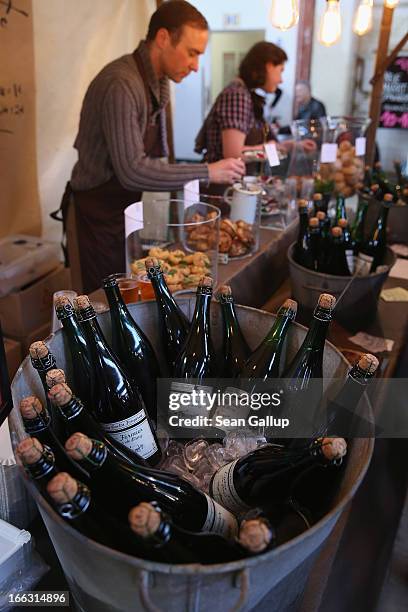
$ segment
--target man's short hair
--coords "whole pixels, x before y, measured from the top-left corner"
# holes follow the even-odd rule
[[[300,80],[296,82],[296,85],[302,85],[306,87],[308,90],[310,94],[311,92],[311,85],[309,81],[305,80]]]
[[[183,26],[188,25],[198,29],[205,30],[209,29],[208,23],[204,16],[193,6],[188,2],[184,0],[170,0],[164,2],[154,13],[151,18],[149,24],[146,38],[149,42],[154,39],[159,29],[164,28],[168,30],[173,44],[177,44],[181,36]]]

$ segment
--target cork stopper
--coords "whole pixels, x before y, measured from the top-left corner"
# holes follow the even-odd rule
[[[221,295],[230,296],[232,295],[232,291],[230,286],[228,285],[223,285],[219,287],[219,294]]]
[[[66,381],[65,372],[61,369],[60,369],[54,368],[56,369],[49,370],[46,375],[46,383],[49,389],[56,385],[57,384],[65,383]]]
[[[379,365],[379,360],[374,355],[370,354],[365,354],[358,360],[358,367],[362,370],[371,375],[375,373]]]
[[[309,219],[309,227],[315,228],[319,226],[319,219],[317,217],[313,217]]]
[[[151,269],[155,269],[160,268],[160,263],[158,259],[157,258],[149,257],[145,259],[145,267],[148,272],[150,268]]]
[[[213,280],[212,278],[208,276],[205,276],[200,279],[199,284],[200,287],[205,287],[212,288],[213,284]]]
[[[342,218],[338,220],[338,225],[343,229],[347,227],[348,225],[348,221],[346,219]]]
[[[35,396],[29,396],[22,399],[19,406],[20,412],[23,418],[29,420],[35,419],[43,410],[43,407],[39,399]]]
[[[128,517],[130,528],[139,536],[143,538],[149,537],[155,534],[159,528],[161,521],[161,516],[158,510],[150,504],[146,502],[142,502],[130,510]]]
[[[323,211],[318,211],[316,215],[316,216],[319,220],[320,221],[324,220],[326,217],[326,213]]]
[[[71,400],[73,395],[71,390],[69,386],[65,383],[59,383],[52,387],[49,391],[48,395],[52,403],[58,406],[65,406]]]
[[[324,438],[322,441],[322,452],[325,458],[330,461],[334,460],[339,459],[345,456],[347,451],[347,444],[344,438]]]
[[[43,341],[36,341],[30,345],[29,350],[30,357],[34,359],[41,359],[47,357],[49,353],[49,349]]]
[[[60,295],[55,298],[54,304],[55,308],[63,308],[67,306],[71,305],[71,303],[70,299],[66,296],[64,295]]]
[[[324,198],[323,197],[321,193],[317,193],[313,194],[313,200],[316,201],[320,201]]]
[[[81,295],[76,298],[75,297],[74,302],[75,308],[78,310],[83,310],[88,308],[92,305],[91,304],[89,297],[86,295]]]
[[[74,498],[78,490],[78,486],[77,481],[65,472],[60,472],[50,480],[47,486],[47,492],[56,504],[63,504],[71,502]]]
[[[17,447],[16,452],[19,457],[24,465],[31,465],[37,462],[41,459],[44,448],[37,438],[32,437],[28,437],[21,441]]]
[[[65,445],[65,449],[67,453],[70,457],[76,461],[80,461],[84,459],[91,453],[93,445],[91,439],[87,436],[82,433],[78,432],[72,435],[66,440]]]
[[[385,202],[390,203],[393,201],[393,197],[392,194],[388,193],[386,193],[383,198]]]
[[[288,309],[292,310],[294,313],[298,313],[297,312],[298,305],[296,301],[288,298],[288,299],[285,300],[281,307],[281,308]]]
[[[331,229],[332,236],[336,238],[342,236],[343,231],[341,227],[337,226]]]
[[[240,526],[239,539],[239,543],[246,549],[252,553],[261,553],[268,547],[272,539],[272,531],[266,520],[261,518],[256,518],[254,519],[244,520]]]
[[[326,293],[322,293],[319,297],[318,301],[318,305],[319,307],[324,309],[331,310],[333,309],[336,303],[336,299],[333,295]]]
[[[298,203],[298,208],[307,208],[308,206],[308,201],[305,199],[299,199],[297,205]]]

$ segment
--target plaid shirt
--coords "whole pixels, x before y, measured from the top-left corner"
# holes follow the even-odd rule
[[[232,81],[218,96],[203,125],[195,141],[195,151],[199,153],[203,153],[206,161],[210,163],[223,159],[222,142],[222,131],[228,129],[236,129],[247,135],[253,127],[262,127],[262,122],[255,120],[252,98],[250,92],[241,79],[237,78]]]

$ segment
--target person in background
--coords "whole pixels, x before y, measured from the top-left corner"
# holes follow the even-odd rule
[[[264,119],[263,114],[264,110],[265,98],[257,93],[256,89],[260,88],[267,93],[274,93],[282,82],[282,76],[287,58],[285,51],[271,42],[262,41],[257,43],[250,49],[241,62],[239,68],[239,74],[218,96],[196,138],[195,145],[195,152],[203,154],[204,160],[211,163],[226,157],[236,158],[249,150],[259,150],[262,144],[275,139],[271,129]],[[288,141],[276,145],[287,152],[293,145],[293,141]],[[305,148],[315,146],[312,141],[305,141]]]
[[[83,102],[78,133],[74,145],[78,152],[78,160],[74,167],[61,204],[64,219],[66,221],[69,207],[74,205],[76,234],[82,275],[83,291],[89,292],[100,286],[101,279],[111,273],[125,271],[124,209],[131,203],[141,199],[142,191],[168,191],[180,189],[187,182],[193,179],[204,179],[217,183],[230,183],[239,179],[246,171],[242,160],[231,158],[206,164],[170,164],[162,159],[168,155],[165,112],[169,99],[169,79],[178,84],[192,72],[198,70],[200,56],[204,53],[208,40],[208,22],[197,9],[184,0],[172,0],[162,4],[151,18],[146,37],[132,54],[125,55],[104,67],[90,84]]]
[[[295,100],[297,111],[295,118],[297,120],[317,120],[322,117],[326,117],[326,110],[324,104],[320,101],[312,97],[311,92],[311,87],[309,81],[298,81],[295,87]]]

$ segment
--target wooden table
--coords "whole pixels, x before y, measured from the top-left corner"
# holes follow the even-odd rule
[[[260,228],[260,249],[251,256],[246,258],[231,260],[226,264],[218,264],[218,284],[230,284],[235,302],[241,304],[258,308],[262,306],[267,298],[273,295],[287,277],[288,273],[288,265],[286,254],[291,243],[295,241],[298,229],[298,221],[294,220],[284,231]],[[101,288],[90,295],[92,301],[106,302],[105,294]]]
[[[324,548],[312,574],[302,610],[329,610],[333,612],[372,612],[378,602],[387,571],[408,486],[408,473],[406,469],[406,458],[408,451],[408,440],[404,438],[376,439],[372,461],[367,474],[337,532]],[[379,375],[384,379],[395,377],[408,378],[408,302],[387,302],[380,298],[375,320],[367,324],[364,331],[372,335],[394,340],[393,352],[379,355],[381,367]],[[365,351],[364,347],[352,343],[348,338],[354,334],[332,321],[328,339],[339,348]],[[276,293],[264,304],[263,309],[275,313],[285,299],[291,295],[290,282],[287,278]],[[387,409],[387,388],[384,384],[381,395],[374,404],[375,413]],[[383,288],[402,287],[408,290],[408,280],[389,277]],[[298,320],[302,323],[309,325],[300,308]],[[323,576],[329,563],[332,569],[327,577]]]

